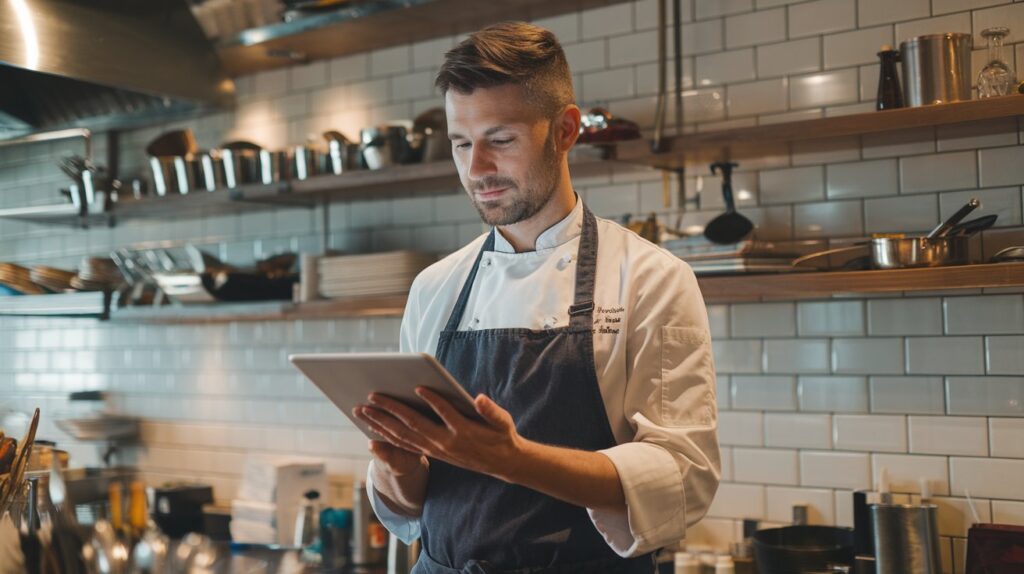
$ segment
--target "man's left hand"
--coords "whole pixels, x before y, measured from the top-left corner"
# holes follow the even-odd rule
[[[515,473],[518,457],[526,441],[517,432],[511,415],[485,395],[478,395],[474,401],[476,410],[484,422],[469,419],[456,410],[447,400],[429,389],[418,387],[416,392],[433,410],[443,422],[438,423],[403,403],[387,396],[375,393],[369,396],[369,404],[356,407],[355,414],[386,441],[403,449],[417,452],[462,468],[493,476],[502,480],[509,480]]]

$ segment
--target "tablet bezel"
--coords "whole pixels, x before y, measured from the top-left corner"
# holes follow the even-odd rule
[[[418,386],[429,388],[448,400],[463,416],[482,422],[480,415],[476,412],[474,400],[444,367],[431,355],[424,353],[376,352],[372,353],[325,353],[289,355],[287,360],[311,382],[366,436],[374,440],[381,440],[380,436],[352,414],[354,407],[368,403],[368,395],[373,392],[389,396],[415,409],[436,422],[441,422],[429,405],[414,392]],[[412,370],[416,376],[408,376]],[[369,376],[368,370],[375,374]]]

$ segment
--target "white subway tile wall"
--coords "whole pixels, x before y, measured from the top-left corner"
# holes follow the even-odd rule
[[[748,517],[786,523],[791,503],[809,502],[814,523],[849,522],[849,489],[870,487],[881,466],[891,469],[897,489],[916,490],[916,473],[934,477],[936,493],[954,494],[943,502],[943,536],[963,538],[962,495],[966,488],[993,520],[1024,524],[1024,450],[1024,299],[1018,294],[948,295],[717,305],[709,307],[719,379],[720,430],[729,465],[718,501],[690,538],[720,543],[738,539],[737,519]],[[171,327],[65,320],[0,318],[0,410],[44,409],[43,435],[62,441],[80,464],[98,464],[96,446],[71,442],[52,423],[67,408],[66,393],[85,388],[107,389],[120,409],[145,418],[143,447],[126,449],[126,457],[155,479],[210,477],[221,500],[232,498],[244,454],[300,452],[325,457],[332,472],[358,479],[367,459],[361,436],[284,362],[287,352],[395,349],[399,320],[391,318]],[[1007,52],[1019,78],[1024,70],[1024,3],[1001,0],[695,0],[684,3],[684,120],[692,130],[759,124],[872,110],[879,46],[922,32],[970,30],[981,47],[980,29],[999,24],[1012,28]],[[847,242],[871,233],[926,231],[973,195],[1000,218],[994,229],[981,234],[977,252],[989,256],[1002,247],[1024,244],[1024,150],[1020,120],[1004,119],[847,138],[801,142],[772,156],[744,162],[736,183],[748,192],[738,202],[763,239],[818,238]],[[238,109],[192,121],[128,131],[121,134],[121,173],[146,173],[142,147],[162,131],[188,124],[202,148],[241,138],[275,148],[302,142],[309,134],[337,128],[353,139],[369,123],[407,117],[443,103],[431,84],[437,67],[457,38],[447,37],[238,78]],[[112,229],[69,230],[4,220],[0,228],[0,260],[72,267],[84,256],[143,241],[191,241],[239,264],[289,249],[319,249],[321,211],[283,210],[255,214],[199,217],[172,222],[124,223]],[[655,121],[657,0],[638,0],[538,21],[559,35],[576,76],[577,98],[582,106],[604,105],[650,132]],[[483,232],[477,213],[456,187],[420,198],[336,203],[326,213],[330,248],[358,252],[414,247],[445,255]],[[0,148],[0,207],[50,203],[65,180],[54,160],[82,147],[72,141]],[[643,172],[616,169],[613,174],[576,181],[577,189],[600,216],[613,217],[654,211],[672,223],[682,210],[660,205],[660,183]],[[717,178],[698,180],[691,171],[686,188],[703,199],[699,210],[688,209],[681,222],[703,224],[722,210]],[[95,157],[104,157],[106,145],[101,133],[94,138]]]

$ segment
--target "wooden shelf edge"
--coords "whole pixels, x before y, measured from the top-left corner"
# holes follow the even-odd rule
[[[872,134],[990,119],[1024,116],[1024,96],[1013,95],[1002,97],[883,111],[828,117],[782,123],[668,136],[666,152],[655,154],[651,152],[650,141],[625,142],[619,146],[618,159],[622,161],[644,163],[649,165],[668,168],[708,161],[752,157],[766,153],[766,148],[796,142]]]
[[[998,263],[915,269],[817,272],[764,275],[707,276],[697,278],[706,302],[714,303],[814,298],[848,294],[892,293],[1018,287],[1024,287],[1024,263]]]
[[[86,292],[58,293],[53,294],[0,297],[0,316],[17,317],[49,317],[105,319],[109,316],[111,300],[111,292],[88,291]]]
[[[999,263],[916,269],[820,272],[781,274],[714,276],[697,277],[706,303],[723,303],[753,301],[788,300],[877,293],[954,292],[961,290],[996,290],[1004,288],[1024,288],[1024,263]],[[276,302],[230,303],[153,308],[137,307],[110,311],[109,295],[105,300],[102,293],[76,293],[72,294],[25,296],[7,306],[20,305],[19,309],[5,307],[0,299],[0,316],[24,316],[106,318],[113,322],[129,322],[147,324],[219,324],[235,322],[351,319],[378,317],[400,318],[405,310],[407,294],[316,301],[305,303]]]
[[[219,303],[199,305],[169,306],[158,308],[132,307],[113,311],[110,316],[110,321],[150,324],[218,324],[240,322],[346,319],[374,317],[401,317],[405,307],[406,295],[387,296],[324,300],[305,303],[275,302],[229,303]]]

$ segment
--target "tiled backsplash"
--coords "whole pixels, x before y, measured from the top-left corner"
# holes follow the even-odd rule
[[[813,522],[849,524],[851,489],[870,487],[884,466],[898,489],[913,492],[925,475],[941,505],[942,534],[954,538],[944,553],[947,571],[962,558],[966,491],[977,500],[983,520],[1024,522],[1024,294],[952,292],[905,296],[709,306],[718,369],[724,482],[709,516],[691,532],[691,540],[720,544],[736,539],[741,517],[784,523],[794,502],[809,503]],[[379,319],[160,326],[59,319],[0,319],[0,406],[23,411],[39,404],[44,410],[43,434],[67,443],[52,421],[69,410],[66,393],[85,388],[109,389],[119,409],[145,418],[143,442],[125,453],[154,478],[201,478],[215,482],[219,499],[232,497],[241,462],[250,452],[299,453],[326,457],[333,472],[354,477],[363,472],[366,457],[364,440],[284,362],[288,352],[394,349],[399,319]],[[877,49],[915,34],[963,30],[975,36],[974,71],[986,63],[980,31],[993,24],[1011,27],[1006,56],[1024,77],[1024,3],[1001,0],[684,0],[685,129],[700,131],[871,111],[877,86]],[[734,181],[741,211],[756,222],[761,239],[828,238],[844,244],[875,232],[925,232],[973,195],[985,203],[979,214],[999,213],[999,225],[974,241],[974,254],[987,257],[1007,245],[1024,244],[1024,126],[1015,118],[801,143],[743,164]],[[442,103],[432,90],[432,77],[452,37],[240,77],[238,109],[192,121],[123,133],[121,174],[145,173],[143,146],[163,130],[187,124],[204,148],[237,138],[279,148],[333,128],[353,137],[366,125],[413,115]],[[285,250],[318,250],[322,213],[302,209],[138,223],[84,231],[0,221],[0,260],[72,266],[83,256],[146,241],[192,241],[238,264]],[[540,21],[564,42],[582,105],[602,105],[650,130],[654,123],[657,82],[656,0],[641,0]],[[479,217],[457,189],[433,196],[333,204],[329,209],[330,246],[358,253],[412,247],[444,254],[481,233]],[[654,212],[673,228],[705,223],[722,210],[720,179],[695,168],[686,175],[686,204],[663,205],[660,173],[617,168],[613,174],[573,181],[596,213],[610,218]],[[65,182],[54,159],[82,149],[80,141],[0,148],[0,207],[51,203]],[[77,464],[96,463],[96,445],[70,445]],[[102,164],[107,144],[100,133],[93,147]]]

